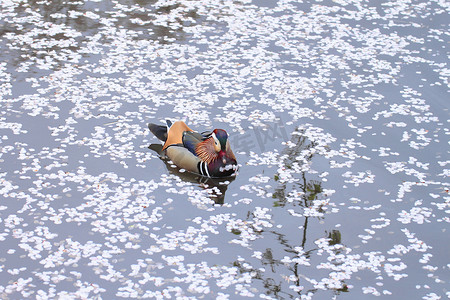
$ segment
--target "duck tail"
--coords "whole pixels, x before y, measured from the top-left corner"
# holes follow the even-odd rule
[[[168,128],[167,126],[157,125],[149,122],[148,127],[153,134],[160,140],[164,142],[167,140],[167,136]]]

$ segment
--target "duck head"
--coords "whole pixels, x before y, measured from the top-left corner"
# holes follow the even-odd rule
[[[225,152],[227,147],[228,137],[228,135],[226,131],[222,129],[214,129],[211,135],[214,141],[214,147],[216,152],[219,153],[222,151]]]
[[[204,133],[204,137],[203,141],[197,144],[195,151],[196,154],[207,167],[206,173],[211,177],[225,177],[235,175],[238,168],[236,159],[231,149],[228,139],[228,135],[226,131],[222,129],[214,129],[212,132]]]
[[[238,167],[236,159],[231,149],[228,139],[228,135],[226,131],[222,129],[216,129],[212,132],[211,136],[214,142],[214,148],[217,154],[217,158],[209,164],[209,168],[215,176],[221,177],[224,176],[231,176],[237,171]]]

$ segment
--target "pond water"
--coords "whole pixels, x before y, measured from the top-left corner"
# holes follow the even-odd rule
[[[448,86],[449,1],[367,1],[345,0],[301,1],[210,1],[131,0],[99,1],[33,1],[7,0],[0,3],[0,299],[36,298],[101,299],[135,298],[236,299],[252,297],[266,299],[369,299],[377,296],[388,299],[444,299],[449,297],[449,165]],[[161,123],[165,120],[185,120],[193,130],[226,129],[241,169],[236,178],[212,180],[184,172],[157,155],[158,141],[147,129],[147,122]]]

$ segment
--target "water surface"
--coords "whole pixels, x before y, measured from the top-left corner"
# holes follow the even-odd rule
[[[376,296],[395,299],[442,299],[448,296],[449,199],[448,112],[448,3],[441,1],[232,1],[43,1],[3,1],[0,5],[0,243],[0,294],[2,298],[138,298],[233,299],[253,297],[267,299],[364,299]],[[212,180],[183,172],[152,150],[158,142],[145,127],[148,122],[161,123],[166,119],[185,120],[193,130],[226,129],[241,169],[236,179]]]

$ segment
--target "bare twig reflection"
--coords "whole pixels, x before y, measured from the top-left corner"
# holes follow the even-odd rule
[[[302,265],[296,262],[286,263],[282,258],[284,255],[280,253],[276,253],[270,248],[266,248],[260,259],[262,265],[270,267],[271,272],[262,272],[257,268],[249,270],[254,274],[254,278],[262,280],[266,294],[276,297],[278,299],[288,299],[295,298],[303,294],[316,293],[318,289],[303,289],[301,279],[306,277],[301,273]],[[320,199],[323,193],[322,182],[316,179],[310,180],[307,179],[307,172],[302,172],[297,174],[295,182],[279,182],[280,174],[276,174],[274,178],[279,184],[272,197],[276,199],[273,206],[280,208],[288,206],[308,208],[312,206],[314,201]],[[299,243],[302,250],[302,257],[309,259],[312,253],[320,249],[314,244],[308,248],[307,239],[308,223],[310,216],[303,216],[304,220],[302,228],[302,235],[300,239],[293,241],[287,238],[285,234],[281,233],[276,230],[264,231],[260,231],[259,234],[265,233],[274,235],[282,247],[284,251],[294,257],[298,256]],[[302,152],[313,148],[317,145],[310,141],[301,134],[293,134],[289,146],[282,152],[285,154],[284,165],[288,170],[292,169]],[[341,243],[341,233],[334,229],[324,233],[328,241],[328,245],[332,246]],[[288,201],[288,196],[292,189],[300,190],[301,197],[296,201]],[[285,276],[285,279],[278,282],[275,276],[285,273],[281,268],[286,268],[293,273],[291,276]],[[281,287],[286,280],[291,285],[299,287],[296,293],[294,288],[292,293],[286,292],[290,290]],[[342,282],[342,288],[338,289],[332,289],[334,294],[338,294],[342,292],[349,292],[346,284]],[[240,268],[241,272],[249,272],[248,267],[243,268],[241,262],[237,261],[232,264]],[[310,154],[304,158],[307,162],[311,161],[314,155]],[[338,248],[331,251],[337,254],[342,251]],[[318,212],[323,212],[322,208],[318,206]],[[248,216],[248,221],[253,217],[251,213]],[[316,216],[312,218],[324,218]]]

